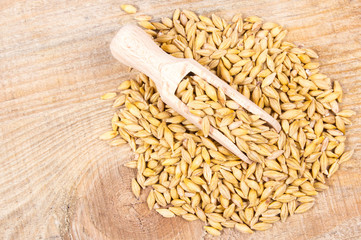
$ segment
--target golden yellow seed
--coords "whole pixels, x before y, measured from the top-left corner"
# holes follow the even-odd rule
[[[125,80],[127,81],[124,81],[118,86],[118,90],[124,90],[129,89],[131,85],[131,81],[129,80]]]
[[[198,220],[198,217],[193,214],[188,213],[188,214],[181,215],[183,216],[181,217],[188,221],[193,221]]]
[[[114,108],[119,107],[123,105],[124,105],[126,98],[126,96],[124,95],[120,95],[113,103],[112,107]]]
[[[220,236],[221,232],[220,234],[220,231],[213,227],[208,226],[204,226],[204,229],[210,234],[214,236]]]
[[[223,30],[223,26],[222,19],[218,16],[214,14],[212,14],[211,17],[212,21],[215,26],[216,27],[220,30]]]
[[[192,181],[189,179],[185,179],[183,180],[185,184],[189,189],[192,192],[200,192],[201,190],[200,186],[196,184]]]
[[[228,190],[227,186],[224,185],[220,183],[219,185],[218,183],[218,186],[220,193],[224,198],[228,200],[232,198],[231,197],[229,189]]]
[[[356,114],[354,111],[350,110],[343,110],[339,112],[338,111],[337,116],[344,117],[348,118],[351,117]]]
[[[327,174],[328,179],[330,177],[338,170],[339,166],[339,162],[334,162],[336,163],[333,163],[330,167],[328,171],[328,176]]]
[[[130,14],[136,13],[137,11],[137,10],[133,5],[127,4],[123,4],[122,6],[121,4],[121,9],[127,13]]]
[[[197,207],[196,206],[195,212],[196,216],[201,220],[205,222],[206,222],[207,218],[204,212],[201,208]]]
[[[352,156],[354,152],[354,150],[350,150],[352,151],[348,151],[342,154],[342,156],[340,158],[339,163],[341,164],[351,159]]]
[[[272,226],[272,224],[261,222],[259,222],[255,224],[252,227],[252,229],[259,231],[264,231],[270,229]]]
[[[156,30],[155,26],[151,23],[148,21],[139,21],[138,24],[142,27],[146,29],[152,30]]]
[[[338,81],[334,81],[334,92],[338,93],[339,95],[337,99],[339,103],[340,101],[340,103],[342,102],[343,92],[343,91],[339,82]]]
[[[312,208],[314,204],[313,202],[308,202],[310,203],[304,203],[300,205],[296,208],[295,213],[303,213],[307,211]]]
[[[140,21],[148,21],[152,20],[152,16],[146,15],[137,15],[139,16],[135,16],[134,19]]]
[[[155,191],[151,190],[148,195],[147,199],[147,203],[149,210],[152,210],[154,206],[155,202],[155,199],[154,192]]]
[[[102,101],[103,100],[107,100],[115,98],[117,95],[115,92],[109,92],[111,93],[107,93],[101,96]]]
[[[175,214],[171,211],[168,209],[156,209],[157,212],[164,217],[169,218],[171,218],[175,216]]]
[[[236,230],[242,233],[247,233],[252,234],[253,232],[246,224],[236,223],[235,228]]]
[[[216,102],[218,101],[217,92],[216,90],[212,85],[208,84],[206,86],[205,92],[206,91],[207,96],[209,96],[212,100]]]
[[[119,146],[124,144],[127,142],[123,139],[116,139],[112,141],[109,143],[111,146]]]
[[[133,194],[134,194],[136,198],[139,198],[140,192],[140,187],[137,181],[135,181],[137,180],[133,178],[132,181],[131,185]]]
[[[211,128],[208,116],[206,116],[202,118],[202,120],[201,124],[203,133],[205,137],[208,137],[210,130],[210,126]]]
[[[118,134],[118,132],[116,131],[110,131],[106,132],[101,135],[100,136],[99,138],[103,140],[108,140],[113,138],[117,136]]]
[[[310,49],[305,49],[305,52],[309,57],[314,58],[318,58],[318,56],[316,52],[314,50]]]
[[[172,150],[173,150],[173,146],[174,142],[173,134],[168,127],[165,127],[164,130],[164,137],[167,143],[168,143]]]
[[[289,110],[280,115],[280,118],[283,119],[293,119],[298,118],[301,114],[302,116],[302,111],[298,109],[294,109],[296,110]]]

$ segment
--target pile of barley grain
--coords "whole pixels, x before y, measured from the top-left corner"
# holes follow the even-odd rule
[[[153,82],[143,74],[138,74],[136,78],[122,82],[119,87],[120,93],[107,93],[101,99],[116,98],[113,105],[117,110],[112,119],[112,130],[103,134],[100,139],[112,139],[110,145],[117,146],[127,142],[136,154],[136,159],[127,163],[127,167],[137,169],[137,175],[131,184],[133,193],[139,198],[140,191],[148,186],[152,188],[147,198],[149,209],[154,209],[165,217],[180,216],[189,221],[200,219],[206,223],[205,231],[217,236],[224,227],[233,228],[241,232],[251,233],[255,230],[265,230],[270,228],[274,222],[286,220],[288,216],[307,211],[313,206],[317,192],[326,189],[326,178],[334,174],[342,163],[350,159],[354,151],[345,151],[345,125],[351,124],[349,118],[355,113],[350,110],[340,110],[338,104],[342,99],[342,89],[337,81],[332,82],[327,76],[319,72],[318,56],[313,50],[300,48],[284,40],[288,30],[275,23],[266,22],[255,16],[242,19],[241,15],[234,16],[231,23],[213,14],[210,18],[184,10],[176,10],[172,18],[162,18],[161,22],[149,22],[151,17],[142,15],[135,17],[161,47],[165,51],[176,57],[195,59],[277,119],[282,124],[282,131],[278,134],[255,115],[251,115],[232,100],[197,76],[190,76],[181,82],[175,94],[190,107],[192,113],[202,117],[202,130],[198,129],[162,102]],[[207,136],[211,125],[220,130],[255,162],[251,164],[244,163],[222,146]]]

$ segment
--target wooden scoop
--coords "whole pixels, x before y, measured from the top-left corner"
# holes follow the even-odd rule
[[[175,96],[175,92],[179,84],[187,74],[193,73],[206,81],[215,87],[220,89],[228,96],[244,108],[269,123],[278,133],[281,129],[280,124],[273,118],[254,103],[226,83],[197,62],[192,59],[184,59],[176,58],[166,53],[160,48],[156,44],[150,36],[140,28],[134,25],[126,25],[121,28],[112,41],[110,45],[111,52],[116,59],[122,63],[138,70],[150,77],[155,84],[162,100],[164,102],[196,126],[201,129],[201,118],[190,113],[188,107],[179,98]],[[215,128],[211,127],[209,134],[211,137],[229,150],[245,162],[251,163],[247,156],[228,138]]]

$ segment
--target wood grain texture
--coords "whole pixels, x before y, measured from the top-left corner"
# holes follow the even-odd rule
[[[110,41],[122,24],[134,21],[132,16],[124,14],[119,8],[123,1],[108,0],[58,1],[35,0],[2,0],[0,4],[0,215],[0,238],[5,239],[214,239],[204,233],[200,221],[189,223],[179,218],[165,219],[146,208],[144,192],[138,201],[131,195],[130,182],[135,173],[122,165],[132,157],[129,147],[113,148],[98,139],[99,135],[110,128],[110,119],[112,115],[111,102],[100,101],[99,97],[105,92],[114,90],[121,81],[130,77],[125,67],[112,58],[109,48]],[[288,40],[318,50],[323,72],[340,81],[345,93],[343,106],[358,111],[353,120],[354,124],[347,129],[347,147],[356,150],[353,159],[342,166],[329,182],[330,189],[318,195],[315,207],[307,213],[291,217],[284,224],[278,223],[270,230],[250,235],[243,235],[233,230],[224,230],[223,239],[361,239],[361,187],[360,183],[361,135],[361,37],[361,2],[353,0],[265,1],[232,0],[228,1],[165,1],[155,0],[147,1],[136,0],[132,1],[138,8],[140,13],[152,15],[157,19],[163,16],[170,16],[175,8],[185,8],[204,14],[215,12],[228,19],[234,14],[241,12],[246,16],[258,15],[269,21],[275,21],[289,28]]]

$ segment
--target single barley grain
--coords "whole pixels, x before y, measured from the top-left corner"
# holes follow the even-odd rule
[[[121,4],[121,9],[127,13],[130,14],[136,13],[137,11],[137,9],[132,5],[127,4],[123,4],[122,6]]]

